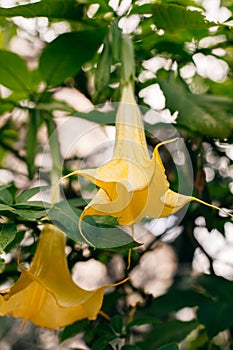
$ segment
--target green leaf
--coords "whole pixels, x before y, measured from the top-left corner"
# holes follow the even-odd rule
[[[95,76],[95,82],[96,98],[99,102],[107,100],[106,99],[106,90],[107,90],[110,79],[110,73],[112,62],[112,54],[110,44],[108,39],[106,37],[104,48],[99,58],[97,65]]]
[[[21,219],[29,221],[38,221],[38,220],[46,217],[47,215],[47,211],[45,210],[35,210],[31,209],[27,208],[29,209],[16,209],[16,213]]]
[[[123,37],[122,35],[121,46],[121,64],[122,62],[121,77],[123,83],[127,83],[134,79],[135,73],[135,63],[134,50],[132,42],[129,36],[128,35],[124,35]]]
[[[72,117],[77,117],[97,123],[101,125],[115,125],[116,112],[115,108],[114,111],[103,112],[98,110],[93,110],[87,113],[79,112],[73,114]],[[145,124],[145,128],[148,132],[149,131],[153,132],[155,127],[152,125],[148,123],[143,123]],[[118,106],[114,106],[114,103],[113,108]],[[156,126],[157,128],[157,123]]]
[[[89,323],[90,322],[86,319],[85,319],[78,321],[68,326],[67,326],[61,331],[60,336],[60,341],[63,342],[67,339],[68,339],[76,335],[81,332],[83,332]]]
[[[5,50],[0,50],[0,83],[10,89],[14,91],[28,91],[28,86],[30,77],[30,73],[27,67],[25,60],[16,54]]]
[[[161,87],[166,98],[166,105],[172,112],[177,111],[179,112],[177,120],[177,125],[193,132],[196,132],[206,136],[217,138],[226,138],[232,133],[233,125],[233,119],[226,116],[220,106],[217,109],[218,103],[218,97],[215,102],[213,96],[212,101],[212,107],[210,104],[204,103],[203,99],[206,99],[201,95],[195,95],[189,91],[188,87],[178,76],[175,80],[173,73],[167,77],[167,73],[163,72],[159,72],[156,81]],[[232,99],[231,101],[224,97],[225,103],[232,103]]]
[[[83,231],[86,237],[96,248],[103,249],[112,249],[117,250],[128,249],[139,245],[131,237],[117,227],[97,227],[93,219],[91,225],[84,221],[83,220],[82,227]],[[49,216],[55,225],[65,233],[72,239],[77,242],[85,242],[78,228],[78,221],[82,211],[79,209],[71,207],[68,202],[65,201],[57,204],[48,211]]]
[[[14,199],[12,194],[11,189],[12,186],[10,185],[2,185],[4,186],[0,186],[0,203],[1,203],[5,204],[10,205],[12,204]]]
[[[100,338],[96,341],[95,342],[92,347],[92,350],[106,350],[107,345],[108,347],[109,342],[115,339],[116,337],[115,335],[110,333],[106,333],[105,335]]]
[[[29,199],[40,192],[42,192],[49,188],[49,186],[37,186],[39,187],[35,187],[25,190],[19,194],[16,198],[16,203],[24,203]]]
[[[34,175],[36,170],[35,163],[35,158],[37,151],[38,144],[37,143],[37,134],[40,123],[40,112],[36,109],[31,109],[29,112],[29,116],[30,118],[28,122],[28,127],[27,131],[25,144],[26,152],[26,159],[28,170],[30,180],[31,179],[32,179]]]
[[[140,346],[134,345],[125,345],[120,349],[123,350],[142,350],[142,348],[138,347]]]
[[[16,210],[10,206],[5,204],[0,204],[0,212],[3,216],[4,215],[8,212],[12,213],[16,213]]]
[[[233,281],[230,281],[220,276],[208,275],[202,275],[197,278],[196,277],[196,282],[203,288],[204,288],[208,295],[215,298],[215,299],[220,300],[226,302],[232,302],[233,304]]]
[[[151,57],[151,50],[155,49],[156,54],[158,54],[157,49],[158,45],[163,46],[162,51],[169,52],[175,49],[177,52],[178,46],[176,49],[174,45],[179,45],[181,50],[177,55],[173,56],[174,60],[184,57],[186,60],[189,54],[191,59],[192,54],[183,43],[187,42],[191,42],[194,38],[198,40],[209,35],[208,31],[210,26],[213,26],[213,23],[207,22],[202,14],[196,11],[189,11],[186,7],[170,4],[159,3],[161,4],[145,5],[144,10],[139,8],[140,11],[151,14],[148,18],[144,18],[140,25],[141,33],[136,35],[135,48],[138,47],[137,56],[145,58]],[[152,30],[153,26],[159,29],[163,29],[164,32],[162,36],[157,30]],[[171,49],[167,44],[171,43]]]
[[[195,333],[196,333],[195,337],[192,337],[192,339],[189,339],[188,347],[187,350],[193,350],[206,349],[207,344],[209,344],[210,342],[205,328],[202,324],[196,331]],[[219,348],[215,349],[218,350],[219,350]],[[212,342],[210,343],[212,344]]]
[[[50,205],[51,204],[40,201],[27,201],[29,202],[22,203],[18,203],[14,204],[14,213],[20,217],[20,219],[22,219],[28,221],[37,221],[48,216],[48,209]]]
[[[198,11],[190,11],[185,7],[173,4],[152,4],[152,12],[155,20],[155,24],[158,29],[163,29],[167,31],[175,32],[183,29],[190,31],[190,29],[194,30],[194,33],[204,29],[206,29],[206,35],[208,28],[211,24],[205,20],[204,16]]]
[[[121,55],[122,38],[122,34],[121,29],[120,29],[118,24],[119,22],[119,20],[115,20],[112,24],[111,31],[110,30],[111,38],[111,47],[113,59],[115,62],[119,62]]]
[[[163,7],[166,3],[166,6],[170,4],[169,3],[174,6],[174,5],[178,5],[186,7],[189,6],[202,7],[197,2],[190,0],[175,0],[177,1],[171,0],[163,0],[162,4],[159,6],[163,5]],[[133,11],[132,9],[131,13],[148,14],[152,14],[152,13],[154,9],[154,5],[150,4],[139,5],[134,4],[133,7]]]
[[[232,79],[229,79],[225,81],[220,83],[218,83],[210,80],[209,79],[207,83],[209,87],[209,91],[214,95],[218,95],[227,97],[231,99],[232,95],[233,87],[233,83]]]
[[[13,102],[9,101],[9,99],[4,98],[0,98],[0,114],[4,114],[2,113],[7,112],[13,111],[12,110],[14,107],[16,103],[14,104]]]
[[[116,333],[120,334],[122,333],[123,325],[123,321],[121,316],[120,315],[116,315],[112,317],[111,321],[111,325],[113,329]]]
[[[157,350],[179,350],[179,348],[177,344],[175,343],[169,343],[171,344],[167,344],[158,348]]]
[[[98,124],[105,125],[114,125],[115,123],[116,111],[102,112],[97,110],[93,110],[93,111],[87,113],[79,112],[75,113],[74,116],[98,123]]]
[[[172,289],[165,294],[155,298],[153,302],[147,310],[146,309],[147,314],[152,315],[155,317],[159,317],[164,316],[172,312],[177,311],[185,307],[193,307],[201,305],[207,302],[209,299],[205,296],[192,290],[184,290]],[[145,308],[143,311],[145,316]]]
[[[75,109],[70,106],[66,103],[62,101],[53,100],[51,99],[50,101],[46,102],[38,103],[38,105],[37,106],[39,110],[49,112],[51,113],[51,111],[58,110],[63,111],[69,113],[69,115],[73,115],[76,111]]]
[[[9,243],[5,249],[5,252],[8,253],[15,247],[19,245],[24,238],[25,234],[26,231],[22,230],[23,231],[17,231],[17,232],[14,239]]]
[[[144,318],[140,318],[136,319],[128,324],[127,323],[126,330],[133,328],[132,327],[143,325],[146,324],[159,324],[162,322],[154,317],[142,317]]]
[[[100,29],[97,31],[92,31],[94,30],[65,33],[59,36],[47,46],[40,57],[39,68],[40,69],[42,78],[46,81],[49,86],[56,86],[64,82],[64,80],[77,74],[83,64],[91,60],[102,42],[104,34],[104,30]]]
[[[51,206],[51,203],[46,202],[38,200],[29,200],[29,201],[17,203],[14,204],[14,208],[17,209],[25,209],[40,210],[44,209],[48,210]]]
[[[144,349],[148,348],[149,349],[155,349],[160,346],[168,344],[172,342],[179,342],[183,340],[188,334],[198,326],[198,324],[196,320],[185,322],[180,321],[176,320],[172,320],[164,324],[154,327],[153,330],[146,338],[143,342],[138,344],[140,346]]]
[[[28,86],[29,86],[30,90],[37,93],[38,91],[39,86],[42,80],[40,72],[38,68],[37,69],[31,70],[30,69],[30,74]]]
[[[0,254],[3,252],[8,245],[10,243],[14,240],[17,230],[16,226],[15,225],[10,223],[5,223],[7,224],[0,224]]]
[[[222,331],[232,327],[233,325],[233,303],[222,302],[214,301],[209,301],[209,302],[205,304],[200,307],[199,308],[197,312],[198,319],[200,323],[205,325],[207,331],[208,337],[212,338]]]
[[[10,8],[0,8],[0,16],[7,17],[21,16],[29,18],[33,18],[37,16],[40,16],[52,18],[76,20],[80,19],[81,15],[82,15],[83,11],[84,4],[78,4],[76,0],[42,0],[42,1],[35,3],[24,5],[22,5]]]

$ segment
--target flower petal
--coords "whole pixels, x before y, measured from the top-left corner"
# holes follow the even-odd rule
[[[140,111],[136,102],[132,85],[130,84],[123,87],[121,99],[117,113],[116,120],[116,137],[113,158],[121,158],[130,159],[139,163],[142,167],[147,166],[147,162],[150,160],[145,136],[144,128]],[[139,147],[135,146],[138,145]]]
[[[161,217],[165,217],[170,215],[176,212],[186,205],[188,203],[193,200],[193,197],[187,196],[180,194],[177,193],[169,189],[168,190],[165,194],[161,200],[164,205],[163,212],[162,210]]]

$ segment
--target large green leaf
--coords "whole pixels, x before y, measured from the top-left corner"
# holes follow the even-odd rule
[[[199,304],[197,315],[198,315],[199,322],[205,325],[208,335],[211,338],[218,334],[219,332],[224,330],[233,326],[233,281],[226,280],[225,278],[219,276],[209,275],[203,275],[196,278],[196,283],[201,286],[205,294],[210,298],[204,303]]]
[[[0,203],[6,204],[9,205],[13,203],[14,197],[14,192],[12,192],[12,185],[10,184],[11,185],[7,184],[9,185],[4,185],[0,186]]]
[[[138,318],[127,324],[126,329],[127,330],[131,329],[132,327],[148,324],[159,324],[162,322],[154,317],[145,317],[143,318]]]
[[[150,17],[144,19],[141,23],[141,32],[138,36],[142,35],[142,40],[147,39],[152,42],[165,38],[168,34],[172,40],[169,41],[184,43],[186,41],[190,41],[194,38],[199,39],[203,37],[208,35],[208,28],[214,23],[207,22],[202,14],[198,11],[190,11],[184,6],[173,4],[167,4],[162,3],[156,4],[145,5],[135,9],[135,12],[147,13],[150,14]],[[165,31],[165,35],[162,36],[157,34],[157,31],[151,30],[151,26],[156,26],[157,29],[162,29]],[[141,43],[144,45],[144,42]]]
[[[144,349],[157,349],[157,347],[164,345],[166,345],[172,342],[179,342],[183,340],[188,334],[198,326],[198,324],[196,320],[185,322],[180,321],[176,320],[173,320],[166,323],[157,326],[153,328],[153,331],[148,335],[144,341],[138,344],[140,346]]]
[[[199,30],[202,27],[206,27],[206,22],[203,15],[198,11],[191,11],[186,8],[182,6],[170,4],[167,5],[163,4],[154,4],[152,7],[153,15],[154,13],[155,23],[158,29],[163,29],[171,31],[187,28],[189,29],[192,28]]]
[[[91,224],[83,221],[82,226],[83,231],[86,237],[96,248],[103,249],[115,249],[113,250],[128,249],[138,245],[130,236],[117,227],[109,227],[111,226],[101,227],[95,226],[95,222],[93,220]],[[57,227],[67,234],[67,236],[77,242],[85,242],[78,228],[78,221],[80,216],[82,212],[81,210],[70,206],[68,202],[65,201],[57,204],[48,211],[49,216]]]
[[[22,208],[18,207],[17,207],[15,212],[19,217],[25,221],[36,221],[36,222],[41,219],[46,217],[47,215],[47,211],[44,209],[37,209],[29,205]]]
[[[12,249],[19,246],[19,245],[24,238],[25,234],[26,231],[22,230],[21,231],[17,231],[17,234],[16,234],[14,239],[9,243],[5,249],[4,248],[5,253],[7,253],[11,252]]]
[[[9,205],[3,204],[0,203],[0,214],[4,216],[7,215],[7,216],[11,213],[16,213],[16,210]]]
[[[75,0],[42,0],[42,1],[30,4],[17,6],[10,8],[0,8],[0,16],[7,17],[21,16],[29,18],[33,18],[36,16],[40,16],[52,18],[78,20],[82,14],[83,10],[84,4],[80,4]]]
[[[112,62],[112,52],[110,43],[108,39],[109,38],[106,38],[104,48],[99,58],[95,75],[95,88],[96,92],[95,94],[98,101],[101,102],[106,100],[106,94],[108,90],[108,86],[110,79],[110,74]]]
[[[92,350],[109,350],[109,344],[112,341],[116,338],[116,335],[112,333],[108,332],[105,332],[100,338],[96,340],[92,346]],[[111,350],[113,348],[111,347],[110,347]]]
[[[33,187],[25,190],[20,193],[16,198],[16,203],[24,203],[29,199],[40,192],[42,192],[49,188],[49,186],[40,186],[36,187]]]
[[[116,111],[102,112],[97,110],[93,110],[93,111],[87,113],[79,112],[75,113],[74,116],[82,118],[99,124],[104,125],[114,125],[115,123]]]
[[[199,285],[206,291],[206,293],[215,299],[225,302],[232,302],[233,304],[233,281],[230,281],[220,276],[208,275],[200,275],[196,280]]]
[[[166,5],[164,4],[153,4],[152,9],[154,23],[158,29],[163,29],[167,33],[172,33],[174,39],[178,35],[182,34],[184,41],[189,41],[193,38],[201,38],[208,35],[208,29],[213,23],[206,21],[202,13],[198,11],[193,11],[189,10],[185,7],[177,5],[171,4]]]
[[[220,332],[227,329],[232,327],[233,325],[233,303],[220,302],[216,301],[209,301],[209,302],[205,304],[200,307],[199,308],[197,313],[199,322],[205,325],[208,335],[211,338],[215,336]]]
[[[78,333],[83,332],[86,328],[89,322],[89,320],[87,319],[83,319],[65,327],[60,333],[60,341],[62,342],[69,338],[76,336]]]
[[[89,31],[85,31],[65,33],[59,36],[46,47],[41,56],[39,66],[41,72],[42,78],[46,81],[49,86],[56,86],[63,82],[66,79],[73,76],[78,73],[84,63],[92,59],[98,48],[102,42],[104,34],[104,30],[95,31],[91,30]]]
[[[191,11],[187,9],[188,3],[187,1],[181,1],[186,3],[185,7],[174,4],[174,1],[165,1],[169,3],[167,5],[164,1],[157,4],[148,4],[137,7],[134,8],[135,13],[146,13],[151,15],[143,19],[140,24],[141,32],[135,36],[135,43],[136,55],[141,61],[151,57],[151,49],[157,54],[167,54],[175,61],[183,63],[190,62],[193,53],[186,47],[185,43],[193,41],[194,39],[198,40],[209,35],[209,27],[214,25],[213,23],[207,22],[202,14],[197,11]],[[155,28],[164,30],[163,35],[158,31],[151,28]]]
[[[10,89],[14,91],[28,91],[28,87],[30,79],[30,73],[28,69],[25,61],[21,57],[14,53],[4,50],[0,50],[0,83]]]
[[[0,224],[0,254],[2,253],[9,243],[10,243],[14,240],[17,230],[16,226],[14,224],[8,223],[4,223],[6,224]]]
[[[228,116],[226,112],[233,105],[232,100],[225,97],[202,95],[196,95],[190,92],[188,88],[182,80],[178,76],[175,80],[173,73],[168,77],[160,73],[156,80],[160,85],[166,98],[166,106],[173,112],[177,110],[179,113],[177,120],[177,125],[193,132],[202,134],[206,136],[217,138],[226,138],[232,133],[233,125],[233,119]]]
[[[155,317],[161,317],[166,315],[172,312],[177,311],[185,307],[193,307],[201,305],[205,303],[209,300],[206,296],[192,290],[186,290],[172,289],[166,293],[154,299],[154,300],[146,312],[148,315],[152,315]]]

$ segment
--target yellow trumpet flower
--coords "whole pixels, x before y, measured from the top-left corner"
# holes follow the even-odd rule
[[[183,195],[170,190],[170,185],[167,179],[162,161],[159,154],[159,148],[163,145],[174,141],[178,138],[159,143],[155,148],[151,158],[149,156],[141,114],[135,99],[132,85],[129,84],[123,87],[122,95],[116,118],[116,136],[113,156],[111,160],[101,167],[94,169],[87,169],[75,171],[63,178],[76,174],[83,176],[99,187],[99,189],[90,202],[85,208],[79,220],[79,228],[82,235],[81,222],[85,216],[91,216],[96,215],[117,217],[119,225],[131,225],[140,221],[143,217],[148,216],[152,218],[160,218],[168,216],[176,212],[186,204],[191,201],[197,201],[208,206],[218,209],[231,216],[229,213],[213,205],[204,202],[195,197]],[[90,244],[92,243],[85,239]]]
[[[55,226],[47,224],[42,231],[34,258],[28,271],[20,265],[21,274],[15,285],[8,289],[0,292],[0,316],[11,315],[16,318],[23,318],[22,328],[26,322],[30,320],[36,325],[54,330],[72,323],[78,320],[85,318],[92,320],[96,319],[102,305],[104,290],[109,287],[117,285],[106,285],[91,291],[85,290],[81,288],[73,282],[68,269],[65,252],[65,235],[59,230]]]

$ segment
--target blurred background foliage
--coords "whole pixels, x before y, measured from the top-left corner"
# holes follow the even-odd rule
[[[96,321],[83,320],[56,332],[41,330],[28,324],[22,334],[16,336],[18,321],[7,318],[0,318],[1,349],[65,349],[120,350],[157,349],[164,350],[233,349],[233,225],[230,219],[209,208],[192,203],[181,221],[175,217],[160,220],[153,230],[153,219],[138,224],[135,230],[136,240],[143,244],[133,250],[130,270],[126,272],[128,249],[137,245],[123,229],[116,228],[110,233],[104,227],[111,227],[116,223],[110,218],[91,218],[93,230],[98,227],[99,236],[95,239],[91,231],[87,234],[97,247],[96,251],[84,245],[77,227],[77,219],[85,205],[76,177],[72,177],[64,185],[65,200],[51,209],[47,197],[37,197],[42,192],[46,194],[50,187],[49,177],[50,167],[41,167],[39,159],[45,155],[48,139],[53,166],[66,174],[87,161],[86,154],[63,155],[61,148],[64,137],[69,139],[69,131],[61,137],[56,129],[60,118],[71,116],[77,121],[77,131],[85,120],[101,125],[97,132],[114,125],[115,117],[114,102],[119,102],[119,83],[135,75],[135,86],[137,101],[146,111],[153,110],[154,114],[143,114],[149,148],[153,147],[159,140],[171,137],[174,129],[180,133],[189,152],[190,164],[185,164],[183,150],[177,149],[170,155],[163,150],[162,157],[173,189],[191,187],[190,163],[193,171],[194,196],[224,208],[232,209],[233,173],[233,118],[232,80],[233,61],[233,0],[174,0],[152,1],[58,0],[36,1],[0,1],[0,203],[0,275],[2,287],[10,286],[18,277],[17,252],[21,243],[21,258],[24,263],[31,263],[41,225],[49,220],[47,214],[67,235],[67,257],[69,266],[74,274],[79,263],[100,263],[107,279],[117,280],[129,273],[129,281],[106,294],[102,310],[112,318],[110,322],[99,316]],[[76,106],[64,97],[68,90],[71,95],[80,92],[87,103],[86,111],[77,100]],[[93,267],[85,275],[87,280],[93,278]],[[112,108],[88,108],[93,105],[104,106],[112,104]],[[73,211],[67,210],[67,200]],[[84,142],[93,142],[90,138]]]

